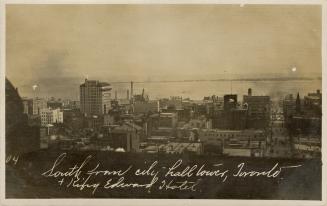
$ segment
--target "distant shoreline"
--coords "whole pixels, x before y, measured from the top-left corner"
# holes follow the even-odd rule
[[[165,80],[137,81],[133,81],[133,83],[169,83],[188,82],[206,82],[225,81],[300,81],[307,81],[318,80],[322,80],[322,77],[299,77],[295,78],[283,77],[278,77],[276,78],[238,78],[228,79],[224,78],[218,79],[197,79],[191,80],[193,79],[187,80]],[[130,81],[120,81],[116,82],[109,82],[112,84],[123,84],[130,83]]]

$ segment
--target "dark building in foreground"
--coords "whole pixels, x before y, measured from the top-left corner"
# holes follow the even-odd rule
[[[37,126],[28,126],[28,120],[27,115],[23,113],[24,111],[22,100],[19,95],[18,92],[10,82],[10,81],[6,79],[5,92],[6,97],[5,114],[5,129],[6,139],[5,137],[6,145],[6,154],[12,155],[20,154],[40,149],[40,128]]]

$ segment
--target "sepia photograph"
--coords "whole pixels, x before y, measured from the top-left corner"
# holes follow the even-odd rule
[[[308,4],[292,2],[276,3],[189,3],[177,4],[165,3],[85,4],[76,2],[67,4],[25,3],[2,3],[2,18],[3,26],[1,47],[3,100],[1,104],[2,159],[1,172],[3,179],[1,201],[7,205],[16,204],[25,205],[48,199],[43,204],[56,205],[70,200],[70,205],[86,205],[85,201],[104,200],[107,205],[113,200],[131,200],[123,205],[134,205],[133,201],[153,199],[154,204],[165,205],[165,201],[174,200],[179,204],[187,200],[190,205],[199,200],[215,205],[224,200],[241,200],[241,204],[253,200],[297,201],[318,205],[326,204],[325,155],[323,113],[326,109],[324,80],[326,47],[325,32],[326,0]]]

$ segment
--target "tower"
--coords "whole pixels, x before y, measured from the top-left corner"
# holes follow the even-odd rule
[[[133,94],[134,96],[133,91],[133,81],[131,81],[131,99],[133,99]]]
[[[81,111],[85,116],[98,115],[107,114],[111,107],[111,91],[112,89],[109,83],[96,81],[97,80],[87,80],[86,78],[84,83],[80,85],[80,99]]]

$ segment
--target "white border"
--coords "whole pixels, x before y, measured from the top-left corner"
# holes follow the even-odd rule
[[[235,5],[242,4],[242,5],[249,4],[290,4],[297,5],[295,4],[318,5],[326,4],[326,0],[5,0],[3,4],[237,4]]]
[[[327,85],[326,81],[327,71],[327,63],[326,59],[327,51],[327,38],[326,34],[327,16],[327,0],[179,0],[157,0],[155,1],[147,0],[63,0],[5,0],[0,2],[0,83],[0,102],[0,132],[1,136],[0,153],[0,205],[76,205],[89,205],[93,204],[100,205],[106,205],[110,204],[115,205],[152,205],[154,206],[172,204],[173,205],[214,205],[220,204],[235,205],[263,205],[267,206],[286,205],[294,206],[315,205],[326,205],[327,186],[326,181],[327,170],[326,161],[327,152],[326,143],[326,134],[327,118],[325,114],[322,117],[322,159],[323,163],[322,170],[322,201],[280,200],[226,200],[218,199],[214,200],[192,199],[5,199],[5,111],[5,25],[5,5],[8,4],[177,4],[238,4],[242,5],[247,4],[308,4],[313,4],[322,5],[322,90],[323,98],[322,102],[323,107],[322,112],[326,114],[326,108],[327,103],[326,94]]]
[[[4,2],[1,1],[0,4],[0,83],[0,97],[1,95],[0,102],[0,141],[1,139],[0,146],[0,179],[0,206],[5,196],[5,13]]]

